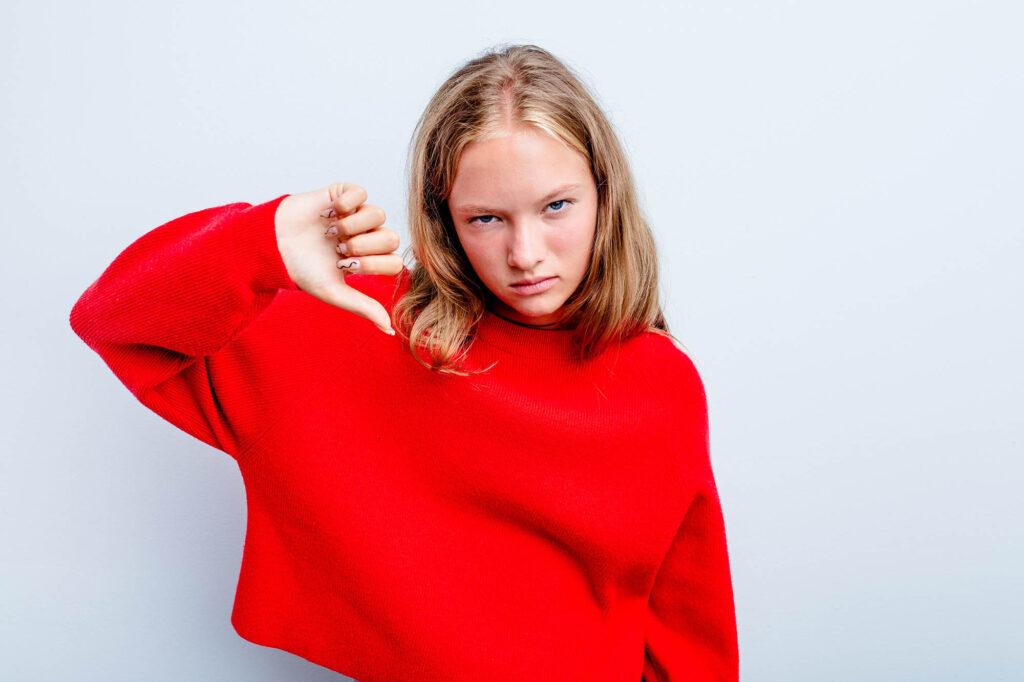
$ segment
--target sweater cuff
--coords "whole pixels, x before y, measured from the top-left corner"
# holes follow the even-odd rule
[[[236,271],[245,277],[253,291],[284,289],[299,290],[298,286],[291,278],[282,259],[277,240],[275,218],[278,206],[289,194],[284,194],[270,201],[243,209],[235,218],[232,231],[233,254]]]

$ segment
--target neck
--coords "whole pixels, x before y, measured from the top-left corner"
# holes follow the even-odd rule
[[[509,322],[525,327],[537,329],[549,329],[558,328],[559,322],[555,322],[544,324],[530,324],[512,319],[498,312],[493,306],[488,309],[495,315]]]
[[[515,320],[494,311],[493,307],[487,307],[476,331],[476,336],[485,346],[498,348],[506,354],[521,358],[548,359],[566,359],[573,360],[578,358],[578,351],[574,343],[574,330],[562,328],[556,325],[532,325]]]

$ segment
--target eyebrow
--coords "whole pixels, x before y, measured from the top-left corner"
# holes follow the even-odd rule
[[[475,213],[484,214],[501,212],[501,210],[474,203],[459,204],[455,209],[457,213]],[[560,194],[573,190],[579,189],[580,185],[577,183],[570,183],[559,187],[551,192],[542,199],[542,203],[548,203]]]

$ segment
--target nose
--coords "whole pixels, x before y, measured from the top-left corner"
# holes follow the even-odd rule
[[[509,246],[507,263],[510,267],[525,272],[532,272],[537,264],[543,261],[545,254],[545,245],[542,225],[536,224],[531,221],[521,221],[511,229],[511,242]]]

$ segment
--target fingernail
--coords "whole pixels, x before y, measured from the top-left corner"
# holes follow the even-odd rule
[[[388,328],[384,328],[379,325],[376,325],[381,331],[393,337],[396,333],[394,329]]]
[[[325,235],[332,236],[337,235],[338,231],[336,226],[331,226],[326,230]]]
[[[344,255],[348,253],[347,242],[339,242],[336,248],[337,252]]]
[[[347,269],[353,271],[357,270],[361,267],[358,260],[347,260],[343,259],[336,262],[339,269]]]

